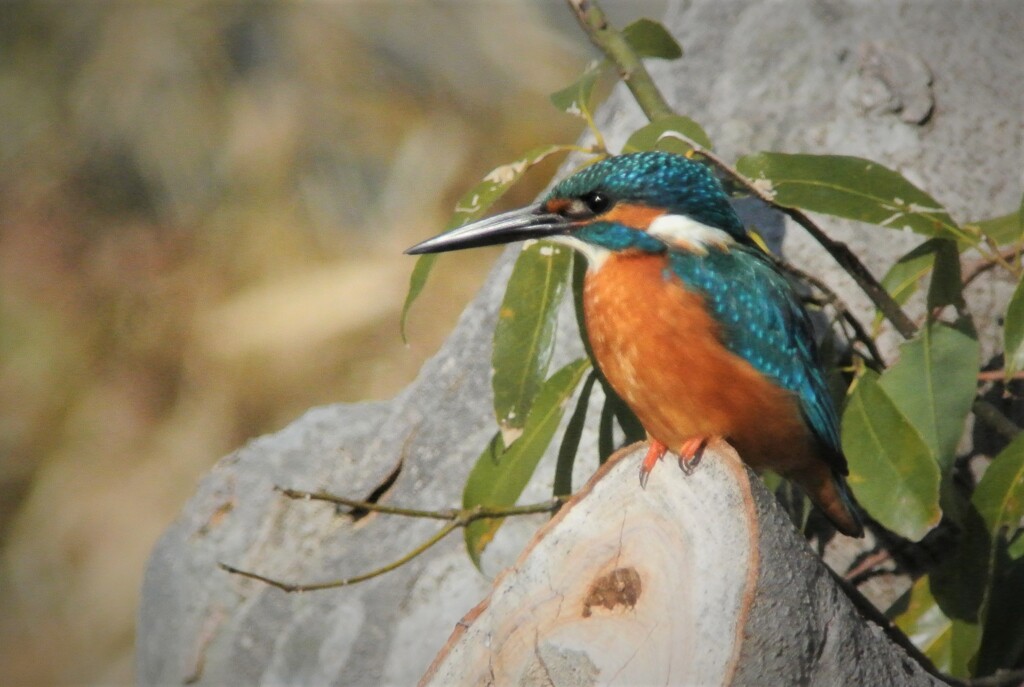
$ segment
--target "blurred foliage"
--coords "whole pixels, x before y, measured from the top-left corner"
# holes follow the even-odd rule
[[[277,3],[185,1],[159,4],[4,2],[0,11],[0,464],[0,683],[130,683],[133,618],[145,555],[214,459],[256,434],[276,429],[315,403],[389,396],[409,380],[443,337],[487,269],[477,258],[456,259],[409,321],[411,346],[403,348],[396,325],[410,265],[400,249],[442,225],[461,188],[536,141],[569,139],[576,124],[545,107],[546,94],[575,75],[586,59],[559,29],[574,30],[564,13],[543,3]],[[555,168],[553,163],[509,192],[509,204],[526,203]],[[504,42],[493,41],[494,25],[501,24]]]

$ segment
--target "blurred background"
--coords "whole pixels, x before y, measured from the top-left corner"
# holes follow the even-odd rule
[[[582,124],[548,105],[547,94],[572,82],[593,54],[563,3],[540,0],[293,2],[6,2],[0,12],[0,684],[131,684],[134,616],[146,555],[216,459],[258,434],[275,431],[315,404],[388,398],[412,380],[423,361],[437,349],[491,264],[481,253],[445,257],[410,319],[408,346],[398,336],[398,315],[413,262],[401,250],[443,228],[456,198],[489,171],[540,143],[573,141]],[[532,200],[556,168],[551,163],[529,176],[501,205],[506,208]],[[662,2],[622,3],[608,7],[617,23],[660,14]]]

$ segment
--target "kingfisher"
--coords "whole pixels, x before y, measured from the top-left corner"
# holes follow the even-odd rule
[[[864,533],[858,509],[844,479],[849,471],[839,438],[839,422],[807,313],[791,283],[747,232],[715,175],[702,163],[667,152],[641,152],[604,158],[560,182],[537,204],[477,221],[427,240],[405,251],[410,254],[435,253],[531,239],[546,239],[571,246],[588,261],[583,290],[584,321],[594,360],[614,390],[634,412],[648,435],[649,449],[640,467],[641,487],[664,454],[672,452],[686,473],[695,468],[711,438],[725,438],[756,473],[768,468],[795,482],[843,534],[859,538]]]

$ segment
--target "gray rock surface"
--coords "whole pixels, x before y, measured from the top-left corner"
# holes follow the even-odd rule
[[[218,560],[294,581],[313,581],[357,574],[400,556],[435,530],[436,523],[373,515],[352,522],[324,504],[291,502],[272,490],[277,485],[366,497],[394,476],[384,502],[433,509],[457,504],[466,472],[493,432],[489,378],[490,336],[514,249],[505,254],[446,345],[410,387],[390,402],[317,408],[281,432],[256,440],[218,463],[156,547],[148,564],[138,625],[137,668],[139,684],[270,684],[401,685],[414,683],[463,613],[485,595],[489,583],[467,561],[457,537],[391,574],[351,588],[293,595],[219,571]],[[687,50],[681,61],[656,65],[655,76],[679,110],[703,123],[726,159],[763,149],[854,154],[892,165],[930,192],[960,220],[999,215],[1016,207],[1021,194],[1024,96],[1024,5],[1008,0],[986,2],[893,0],[883,3],[832,0],[763,2],[695,0],[671,4],[666,22]],[[877,274],[917,241],[915,237],[828,219],[828,232],[849,244]],[[867,301],[799,229],[788,232],[784,252],[793,263],[828,280],[857,312],[867,313]],[[999,332],[995,322],[1012,286],[997,280],[980,280],[971,290],[979,330]],[[643,122],[637,107],[618,89],[600,116],[613,147]],[[502,531],[484,563],[490,573],[513,558],[532,525],[521,520]],[[565,316],[556,365],[579,355],[572,318]],[[547,460],[523,500],[542,498],[549,490],[552,461]]]

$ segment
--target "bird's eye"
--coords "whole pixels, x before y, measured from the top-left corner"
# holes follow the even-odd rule
[[[596,215],[604,212],[610,208],[613,203],[610,197],[606,194],[600,191],[592,191],[580,197],[580,199],[585,204],[589,211]]]

